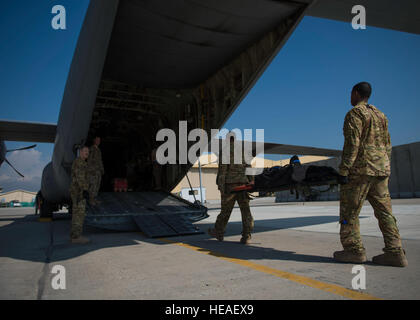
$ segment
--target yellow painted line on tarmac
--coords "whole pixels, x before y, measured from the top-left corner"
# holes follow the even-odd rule
[[[219,253],[202,248],[190,245],[185,243],[172,241],[161,237],[159,240],[193,250],[201,253],[211,255],[226,261],[240,265],[261,272],[272,275],[298,283],[304,285],[321,290],[347,298],[355,300],[380,300],[382,299],[364,293],[352,290],[336,285],[327,283],[303,276],[276,269],[241,259],[229,257]]]

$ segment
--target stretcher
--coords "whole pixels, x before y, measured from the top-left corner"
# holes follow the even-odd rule
[[[338,172],[333,168],[328,166],[302,165],[296,156],[291,159],[290,165],[282,166],[277,166],[269,168],[265,168],[261,174],[256,175],[252,183],[250,183],[235,187],[231,192],[240,192],[244,191],[249,192],[277,192],[289,190],[293,193],[293,190],[308,190],[312,187],[319,186],[328,186],[327,190],[321,192],[325,192],[329,190],[333,187],[341,184],[342,179]]]

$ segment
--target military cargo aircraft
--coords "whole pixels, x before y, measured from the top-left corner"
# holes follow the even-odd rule
[[[150,213],[156,212],[156,204],[163,201],[164,195],[158,196],[152,205],[145,205],[145,199],[156,197],[148,188],[152,178],[147,167],[149,156],[156,145],[156,134],[160,128],[169,128],[177,132],[180,121],[187,121],[188,128],[203,128],[210,135],[211,128],[221,128],[243,99],[285,43],[305,15],[347,21],[351,27],[353,4],[347,1],[331,0],[289,0],[283,1],[247,0],[91,0],[80,33],[66,84],[57,125],[24,123],[5,121],[0,122],[0,139],[14,141],[54,142],[52,161],[43,169],[41,189],[42,199],[41,216],[47,217],[60,206],[69,203],[70,168],[78,146],[88,143],[96,134],[102,137],[101,147],[105,169],[101,191],[108,194],[107,207],[96,212],[99,216],[117,210],[132,213],[133,207],[122,209],[114,203],[122,200],[111,194],[113,178],[127,177],[134,190],[138,188],[148,193],[134,197],[130,203],[143,203],[143,208]],[[393,1],[389,0],[359,0],[357,4],[366,7],[368,25],[420,34],[420,24],[416,13],[420,12],[418,0]],[[333,150],[266,143],[264,153],[339,156],[339,150]],[[191,164],[164,165],[163,176],[163,188],[170,192],[185,175]]]

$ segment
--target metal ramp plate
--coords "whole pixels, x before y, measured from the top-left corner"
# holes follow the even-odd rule
[[[196,227],[185,217],[181,215],[167,214],[159,214],[159,218],[160,218],[167,224],[175,230],[178,234],[179,235],[184,235],[199,234],[203,233],[200,229]]]
[[[184,235],[199,234],[204,233],[194,226],[188,219],[181,215],[177,214],[153,214],[151,215],[140,215],[132,216],[135,222],[142,232],[144,232],[147,236],[152,238],[159,237],[177,236]]]
[[[146,234],[146,236],[153,238],[158,237],[175,236],[179,234],[155,214],[151,215],[139,215],[133,216],[133,218],[140,230]]]

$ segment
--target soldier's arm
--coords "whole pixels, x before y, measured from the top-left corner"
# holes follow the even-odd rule
[[[221,193],[224,193],[225,191],[225,185],[227,170],[227,165],[223,164],[219,164],[218,172],[216,181],[218,188]]]
[[[75,168],[77,167],[76,160],[74,160],[72,164],[71,171],[71,178],[72,184],[73,184],[79,188],[77,179],[75,175],[77,169]]]
[[[218,186],[223,185],[224,185],[225,178],[227,171],[227,165],[223,164],[219,164],[218,172],[217,174],[216,183]]]
[[[387,154],[388,154],[389,161],[391,161],[392,147],[390,136],[388,128],[388,122],[387,118],[385,122],[386,126],[387,142],[386,146],[387,150]]]
[[[343,128],[344,140],[344,145],[342,155],[342,159],[341,163],[339,167],[339,173],[343,176],[347,176],[354,163],[358,153],[360,141],[361,134],[363,129],[363,123],[361,118],[352,110],[346,115]]]
[[[77,159],[75,159],[72,165],[72,181],[75,186],[80,190],[82,188],[78,173],[78,171],[80,171]]]
[[[88,190],[89,186],[89,183],[87,178],[86,169],[87,167],[82,166],[81,163],[82,162],[77,162],[76,164],[74,176],[77,184],[80,190]]]
[[[254,183],[255,179],[254,181],[255,176],[253,175],[246,175],[247,178],[249,183]],[[245,169],[245,173],[246,173],[246,169],[248,168],[252,168],[251,164],[247,163],[245,160],[245,158],[243,161]]]
[[[94,161],[93,156],[94,158],[93,154],[93,150],[92,149],[94,148],[90,147],[89,150],[89,155],[87,159],[87,163],[89,168],[91,168],[93,165],[93,159]]]
[[[81,184],[82,186],[82,190],[88,190],[89,188],[89,183],[86,172],[85,173],[83,179],[82,177],[83,181]]]

